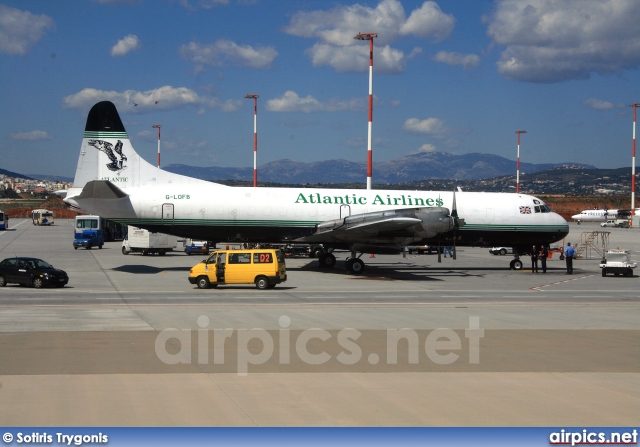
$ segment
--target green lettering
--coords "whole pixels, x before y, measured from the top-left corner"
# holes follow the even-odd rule
[[[298,196],[297,201],[296,199],[295,203],[309,203],[301,192]]]
[[[384,205],[384,202],[382,198],[378,195],[376,195],[374,201],[373,200],[373,205]]]

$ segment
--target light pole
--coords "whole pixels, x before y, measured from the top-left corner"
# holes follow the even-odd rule
[[[253,186],[257,188],[257,100],[260,95],[254,94],[247,94],[244,98],[254,98],[254,165]]]
[[[357,40],[369,40],[370,44],[370,53],[369,76],[369,89],[368,112],[368,141],[367,176],[367,190],[371,189],[372,185],[372,106],[373,102],[372,87],[373,65],[373,39],[379,34],[375,33],[359,33],[353,38]]]
[[[520,135],[523,133],[528,133],[524,130],[519,130],[515,132],[518,134],[517,153],[517,166],[516,187],[516,193],[519,193],[519,189],[520,165]]]
[[[636,103],[631,105],[634,111],[633,116],[632,146],[632,172],[631,195],[631,215],[635,217],[635,169],[636,147],[636,115],[637,107],[640,106],[640,103]]]
[[[151,126],[153,127],[151,128],[157,128],[158,130],[158,146],[157,165],[158,169],[160,169],[160,149],[161,127],[163,127],[159,124],[155,124]]]

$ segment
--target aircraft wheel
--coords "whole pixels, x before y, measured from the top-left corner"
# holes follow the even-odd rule
[[[201,289],[208,289],[211,285],[209,280],[208,277],[204,276],[200,276],[197,280],[197,287]]]
[[[129,250],[128,252],[125,247],[122,247],[122,253],[123,255],[127,255],[129,254]]]
[[[606,268],[603,268],[602,271],[602,277],[606,277]]]
[[[523,262],[518,259],[514,260],[512,260],[510,264],[510,268],[513,270],[522,270],[523,266]]]
[[[347,260],[347,271],[352,274],[357,275],[362,274],[365,268],[365,265],[363,261],[359,259],[355,258]]]
[[[334,267],[336,263],[336,259],[334,255],[330,253],[326,253],[322,255],[321,255],[319,259],[319,264],[321,268],[332,268]]]

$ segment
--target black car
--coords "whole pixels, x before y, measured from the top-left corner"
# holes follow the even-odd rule
[[[64,287],[69,281],[68,275],[65,271],[53,268],[50,264],[38,258],[22,257],[11,257],[3,260],[0,264],[0,287],[4,287],[9,283],[16,283],[24,285],[31,285],[36,288],[47,286]]]

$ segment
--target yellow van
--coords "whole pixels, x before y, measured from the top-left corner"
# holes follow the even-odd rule
[[[287,280],[284,254],[279,250],[273,249],[239,249],[235,250],[218,250],[212,253],[207,259],[190,269],[189,282],[203,289],[229,284],[255,284],[257,288],[262,289],[272,288]]]

